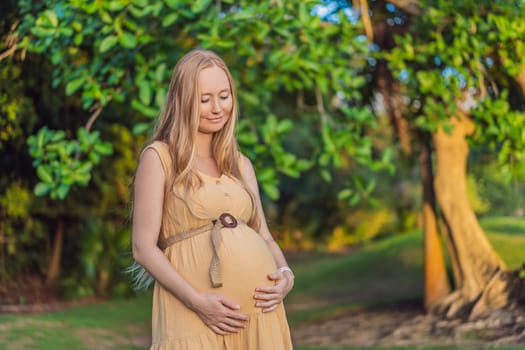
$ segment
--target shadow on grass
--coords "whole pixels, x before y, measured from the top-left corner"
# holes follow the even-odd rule
[[[321,318],[325,315],[332,315],[349,310],[355,307],[388,303],[400,300],[412,299],[421,297],[423,284],[422,265],[422,235],[417,232],[403,235],[376,242],[358,251],[343,255],[329,255],[317,253],[312,253],[310,257],[303,256],[299,257],[290,256],[289,261],[296,273],[295,288],[287,298],[287,307],[292,323]]]
[[[480,219],[481,226],[488,232],[500,233],[504,233],[510,235],[522,235],[525,239],[525,219],[516,217],[489,217]]]

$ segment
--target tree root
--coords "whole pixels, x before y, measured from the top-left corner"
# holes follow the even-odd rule
[[[452,292],[448,295],[434,304],[430,310],[431,314],[449,319],[458,318],[465,321],[479,319],[487,317],[496,310],[511,309],[525,305],[525,278],[520,277],[520,271],[525,271],[525,263],[520,270],[506,271],[498,271],[477,296],[468,298],[467,295],[473,295],[461,289]]]

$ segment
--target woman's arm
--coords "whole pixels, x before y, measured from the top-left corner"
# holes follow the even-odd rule
[[[271,234],[266,221],[260,197],[258,184],[253,166],[248,158],[243,155],[244,172],[248,186],[254,195],[260,220],[260,230],[259,232],[267,244],[270,251],[278,267],[278,269],[268,275],[268,279],[276,281],[274,286],[265,286],[256,288],[256,293],[254,297],[257,301],[256,306],[263,308],[263,312],[268,312],[274,310],[283,300],[293,287],[294,283],[294,276],[291,270],[279,270],[280,267],[289,268],[283,253]]]
[[[134,259],[141,265],[161,284],[185,305],[198,314],[205,324],[218,334],[224,334],[237,332],[244,327],[244,323],[249,317],[234,311],[240,307],[234,302],[219,294],[202,294],[197,291],[179,274],[165,255],[157,246],[162,221],[165,175],[159,156],[154,149],[148,147],[143,154],[139,162],[135,178],[132,231],[132,247]]]

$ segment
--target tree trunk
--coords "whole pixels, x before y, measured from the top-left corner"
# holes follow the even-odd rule
[[[398,80],[394,78],[388,66],[387,60],[383,59],[378,59],[374,75],[374,82],[382,97],[385,110],[389,117],[398,137],[401,148],[405,155],[410,155],[412,151],[410,129],[408,121],[404,117],[406,110],[406,105],[403,100],[403,96],[401,92],[401,86]],[[393,38],[394,34],[401,35],[405,33],[407,27],[397,27],[393,29],[385,23],[377,23],[374,27],[374,41],[380,47],[382,51],[387,51],[395,47],[395,42]]]
[[[60,264],[62,252],[62,248],[64,239],[64,226],[63,221],[59,219],[58,221],[54,239],[52,255],[51,258],[47,273],[47,283],[51,285],[55,284],[55,283],[59,276],[60,272]]]
[[[435,196],[433,186],[433,174],[431,154],[431,148],[425,140],[424,135],[419,135],[420,143],[420,153],[419,158],[421,179],[423,191],[423,200],[422,209],[424,236],[424,275],[425,279],[424,298],[424,307],[429,312],[436,303],[450,293],[450,286],[446,271],[442,248],[439,236],[436,217]]]
[[[454,282],[454,286],[458,286],[462,285],[461,275],[459,263],[459,259],[457,255],[457,249],[455,248],[451,233],[451,229],[441,214],[441,220],[439,221],[440,225],[440,231],[444,233],[446,245],[447,245],[447,250],[449,253],[450,263],[452,267],[453,271]]]
[[[441,302],[441,310],[446,311],[448,317],[475,317],[488,310],[505,306],[508,302],[508,298],[505,281],[501,278],[501,272],[506,268],[503,262],[493,249],[480,226],[468,200],[466,185],[466,172],[468,149],[466,138],[473,130],[473,122],[464,114],[459,112],[459,117],[448,119],[454,128],[449,134],[440,127],[433,135],[436,154],[437,171],[434,184],[439,204],[450,230],[450,234],[454,251],[451,255],[457,256],[461,283],[454,292]]]

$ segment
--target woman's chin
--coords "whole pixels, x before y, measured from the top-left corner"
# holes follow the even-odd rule
[[[215,133],[219,131],[224,127],[225,123],[221,121],[222,122],[216,123],[210,123],[204,126],[200,126],[198,130],[200,133],[207,134],[211,134]]]

